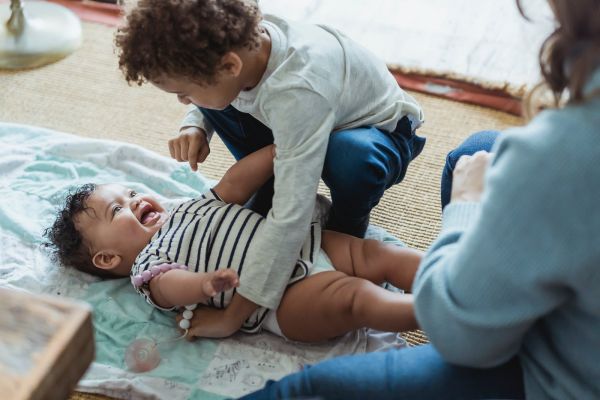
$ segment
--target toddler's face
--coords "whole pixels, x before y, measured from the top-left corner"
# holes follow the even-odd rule
[[[241,90],[239,80],[229,76],[221,75],[217,83],[204,86],[184,78],[175,78],[164,76],[151,83],[163,91],[177,95],[178,101],[186,105],[191,104],[208,109],[221,110],[227,107],[239,94]]]
[[[86,204],[88,210],[80,213],[75,220],[76,227],[81,233],[90,248],[94,263],[97,267],[108,266],[113,273],[124,276],[129,274],[132,263],[140,252],[164,223],[168,217],[168,213],[157,200],[150,196],[139,194],[132,190],[117,184],[98,185],[94,192],[88,198]],[[115,265],[115,259],[110,257],[120,257]]]

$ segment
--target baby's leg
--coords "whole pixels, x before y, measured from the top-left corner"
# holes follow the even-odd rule
[[[289,339],[306,342],[317,342],[333,338],[362,327],[367,327],[379,330],[396,332],[417,329],[417,324],[413,310],[413,300],[412,295],[388,291],[365,279],[349,276],[337,270],[316,274],[298,282],[287,289],[277,310],[277,320],[284,335]]]
[[[375,283],[389,282],[395,286],[406,291],[410,290],[423,253],[416,250],[405,248],[368,239],[361,239],[338,232],[323,230],[321,247],[328,255],[335,269],[349,275],[363,278]]]

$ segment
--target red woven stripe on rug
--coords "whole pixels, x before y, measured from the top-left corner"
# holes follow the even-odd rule
[[[84,21],[99,23],[111,26],[117,26],[122,20],[122,8],[116,4],[105,2],[73,0],[48,0],[51,2],[62,5],[68,8]]]
[[[396,80],[403,89],[412,90],[471,104],[483,106],[495,109],[519,116],[522,115],[521,99],[516,98],[501,90],[486,89],[476,85],[460,81],[427,76],[415,74],[405,74],[400,72],[392,71]]]

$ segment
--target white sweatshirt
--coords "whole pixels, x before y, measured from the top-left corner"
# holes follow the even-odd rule
[[[309,227],[319,180],[321,176],[329,138],[335,131],[371,125],[392,132],[399,119],[406,115],[419,125],[423,120],[422,110],[417,102],[400,88],[383,61],[341,33],[329,27],[286,21],[267,14],[262,22],[271,38],[272,46],[267,68],[259,84],[251,90],[242,92],[232,103],[233,107],[256,118],[272,130],[277,153],[274,164],[275,181],[273,202],[264,230],[247,261],[249,271],[258,271],[237,290],[241,295],[258,304],[273,309],[277,307],[296,262],[297,257]],[[199,110],[193,106],[181,125],[203,127],[210,136],[214,130],[205,122]],[[262,268],[255,268],[250,264],[261,264]]]

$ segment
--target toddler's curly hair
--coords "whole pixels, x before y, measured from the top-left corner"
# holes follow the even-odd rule
[[[44,231],[44,236],[46,240],[43,244],[52,254],[54,260],[67,267],[73,267],[81,271],[103,278],[115,278],[113,274],[97,267],[93,264],[91,255],[82,235],[76,228],[74,221],[78,214],[86,211],[88,207],[86,203],[90,195],[97,189],[95,184],[89,183],[81,186],[69,192],[66,197],[63,207],[58,212],[53,225]]]
[[[134,82],[139,85],[147,81],[152,81],[164,74],[170,77],[182,77],[203,85],[214,83],[223,56],[228,52],[246,48],[251,49],[259,47],[259,24],[262,18],[256,1],[252,0],[140,0],[135,8],[128,14],[125,26],[118,29],[115,40],[119,57],[119,67],[124,74],[128,83]]]

